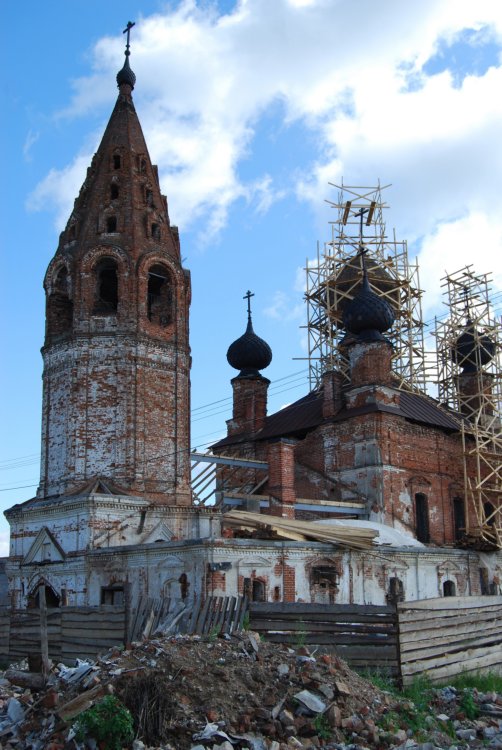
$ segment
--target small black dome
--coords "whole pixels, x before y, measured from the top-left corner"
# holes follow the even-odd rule
[[[268,344],[262,339],[255,334],[252,325],[251,319],[249,316],[246,332],[231,344],[227,352],[227,360],[232,367],[240,371],[239,376],[254,375],[259,375],[258,371],[267,367],[272,360],[272,352]]]
[[[124,64],[122,68],[118,73],[116,77],[118,88],[123,84],[128,84],[133,91],[136,80],[136,77],[129,64],[128,54],[126,52],[126,56]]]
[[[390,304],[371,290],[366,272],[364,272],[361,288],[351,301],[346,304],[343,313],[343,321],[345,329],[351,334],[355,335],[361,340],[372,341],[385,340],[382,333],[390,329],[395,319],[395,314]]]
[[[478,333],[472,321],[468,318],[464,331],[458,338],[455,345],[452,349],[451,356],[454,363],[461,367],[464,373],[472,373],[478,371],[480,367],[486,364],[492,360],[495,354],[496,344],[488,335]]]

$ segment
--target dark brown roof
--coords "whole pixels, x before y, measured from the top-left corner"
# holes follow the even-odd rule
[[[263,440],[281,437],[304,437],[308,432],[321,424],[324,420],[322,413],[322,390],[315,390],[293,403],[266,418],[265,426],[255,434],[243,433],[226,437],[214,444],[212,448],[219,449],[226,446],[256,440]],[[388,406],[380,404],[369,404],[360,408],[348,410],[343,408],[333,417],[333,421],[343,421],[364,414],[383,412],[397,415],[411,421],[456,432],[461,424],[458,416],[440,406],[438,402],[426,395],[413,392],[400,391],[400,406]]]

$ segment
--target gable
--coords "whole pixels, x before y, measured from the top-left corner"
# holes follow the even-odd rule
[[[160,521],[151,531],[150,530],[142,540],[141,543],[153,543],[159,541],[171,541],[174,535],[170,528],[166,525],[164,521]]]
[[[47,527],[42,527],[38,533],[23,560],[23,564],[38,563],[60,562],[66,560],[66,554],[59,543],[51,532]]]

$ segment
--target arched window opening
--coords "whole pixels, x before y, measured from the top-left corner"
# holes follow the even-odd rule
[[[120,154],[114,154],[113,157],[113,167],[116,171],[117,170],[121,168],[121,158]]]
[[[458,542],[465,538],[466,534],[465,528],[466,524],[465,515],[465,508],[464,499],[461,497],[453,497],[453,509],[454,531],[454,539]]]
[[[48,608],[58,608],[60,605],[60,598],[57,593],[53,590],[51,586],[45,585],[39,585],[28,597],[28,608],[40,608],[40,589],[44,587],[46,606]]]
[[[169,273],[162,265],[155,265],[150,268],[148,275],[148,284],[147,315],[149,320],[153,323],[162,327],[169,325],[172,321],[172,306],[173,296]]]
[[[119,195],[119,186],[114,183],[112,183],[110,187],[110,196],[111,200],[118,199]]]
[[[118,279],[116,262],[111,258],[104,258],[98,265],[96,269],[96,297],[94,309],[94,314],[112,314],[117,311],[118,303]]]
[[[389,578],[389,582],[388,591],[386,597],[388,604],[395,604],[399,602],[403,602],[405,599],[405,593],[403,581],[397,577],[395,576]]]
[[[153,191],[150,189],[146,189],[145,194],[145,200],[146,204],[150,207],[153,207],[154,204],[153,199]]]
[[[145,174],[146,172],[147,164],[146,159],[142,158],[140,158],[139,161],[139,171],[141,174]]]
[[[428,543],[430,540],[429,526],[428,503],[427,496],[423,493],[416,493],[415,498],[416,533],[417,540],[423,543]]]
[[[47,332],[49,336],[61,336],[71,332],[73,323],[73,303],[69,296],[69,282],[68,273],[66,267],[62,267],[58,272],[53,284],[53,288],[47,299],[47,312],[46,316],[47,324]]]
[[[456,596],[456,588],[455,583],[451,580],[447,580],[443,582],[443,596],[446,597],[451,597]]]
[[[334,603],[336,599],[336,595],[338,590],[338,583],[339,577],[337,569],[331,565],[318,565],[312,568],[311,579],[311,595],[312,601],[320,603]]]
[[[161,236],[161,234],[160,227],[158,223],[152,223],[151,228],[151,235],[153,239],[160,240]]]
[[[71,241],[75,239],[76,237],[76,225],[74,222],[69,228],[69,240]]]
[[[117,230],[117,220],[116,216],[109,216],[106,220],[106,232],[109,233],[115,233]]]

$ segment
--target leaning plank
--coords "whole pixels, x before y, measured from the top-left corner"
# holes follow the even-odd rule
[[[502,641],[502,623],[495,623],[485,627],[481,628],[477,625],[459,627],[457,628],[445,628],[445,630],[435,631],[420,631],[414,638],[412,634],[408,634],[408,638],[401,637],[401,651],[404,653],[408,651],[417,651],[423,649],[428,649],[436,646],[444,648],[452,647],[459,643],[477,639],[482,636],[483,638],[494,637]]]
[[[447,646],[438,646],[425,649],[417,649],[413,651],[401,652],[401,659],[403,664],[428,659],[446,654],[455,654],[458,659],[462,659],[464,653],[474,648],[481,648],[487,646],[498,645],[502,652],[502,639],[499,632],[499,634],[483,637],[481,633],[479,637],[452,642]]]
[[[85,710],[89,708],[93,705],[94,701],[101,697],[105,694],[106,690],[105,686],[101,684],[79,695],[70,701],[59,707],[57,712],[60,718],[64,721],[69,721],[77,716]]]
[[[479,613],[475,610],[470,614],[464,614],[452,615],[448,617],[438,617],[422,619],[421,615],[417,613],[414,621],[404,622],[399,619],[400,630],[403,635],[418,633],[422,631],[434,631],[446,629],[448,627],[454,628],[457,626],[461,626],[472,623],[478,623],[483,625],[487,622],[498,622],[502,623],[502,611],[486,613]]]
[[[461,653],[449,654],[445,654],[439,657],[435,657],[431,660],[423,659],[402,665],[403,674],[415,674],[419,672],[424,671],[437,673],[441,668],[454,664],[461,664],[462,669],[467,663],[478,661],[482,662],[484,666],[495,663],[502,662],[502,650],[499,645],[468,649]]]

